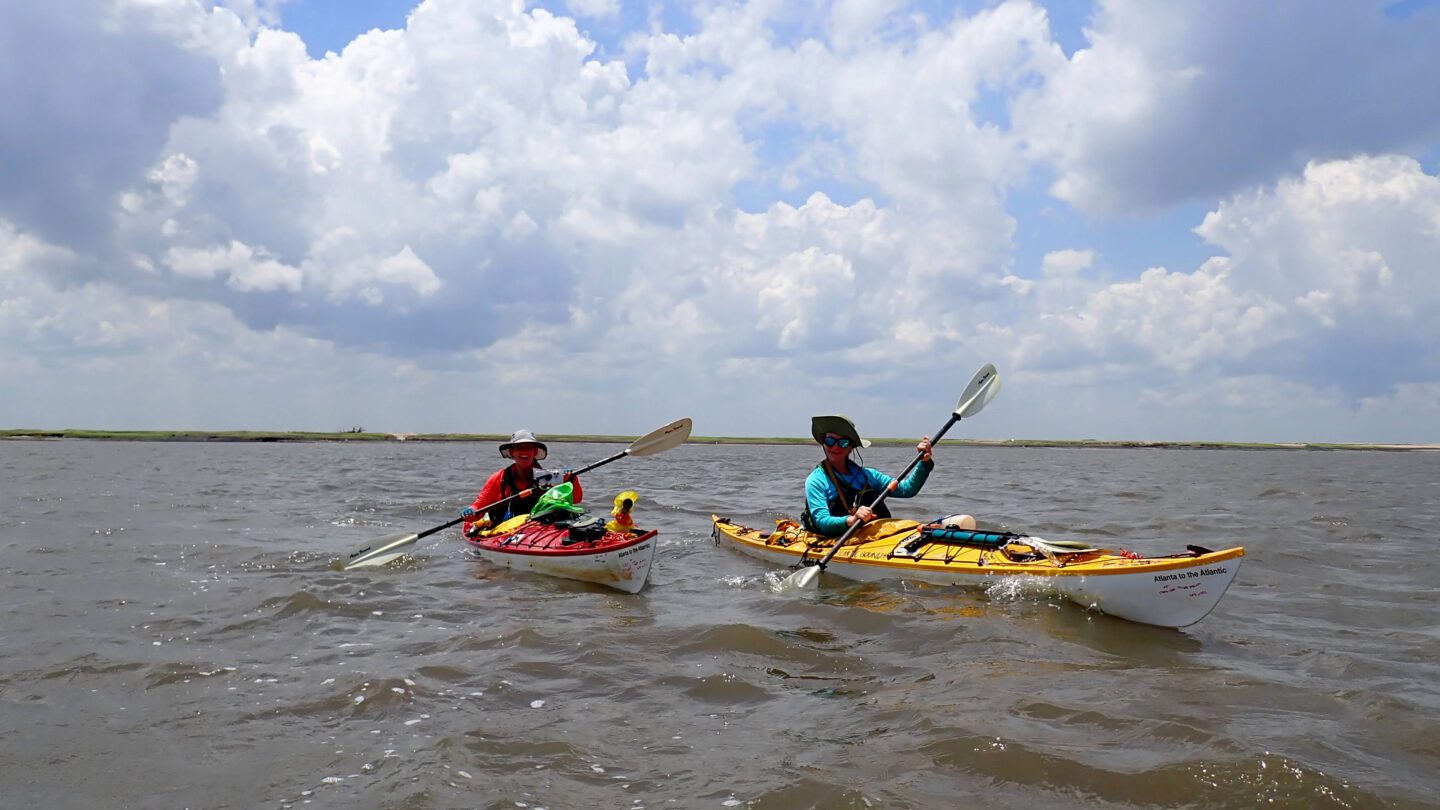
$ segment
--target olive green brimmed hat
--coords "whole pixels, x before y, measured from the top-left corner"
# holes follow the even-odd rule
[[[872,445],[869,441],[861,438],[852,421],[847,417],[841,414],[812,416],[812,435],[816,442],[823,445],[824,438],[827,433],[832,433],[849,439],[854,447],[868,448]]]

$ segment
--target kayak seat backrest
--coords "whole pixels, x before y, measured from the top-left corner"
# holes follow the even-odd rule
[[[531,521],[560,528],[568,528],[574,525],[577,521],[585,519],[583,515],[571,513],[566,511],[557,509],[530,516]]]
[[[572,520],[566,539],[562,541],[562,545],[569,545],[581,542],[594,542],[603,538],[607,531],[604,520],[599,517],[585,517]]]

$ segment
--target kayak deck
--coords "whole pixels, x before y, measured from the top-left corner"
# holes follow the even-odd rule
[[[922,524],[910,520],[884,519],[871,522],[857,532],[831,559],[824,570],[857,580],[907,579],[941,585],[989,584],[1001,577],[1028,577],[1081,605],[1136,622],[1180,628],[1198,622],[1216,606],[1238,571],[1245,549],[1237,547],[1214,552],[1194,545],[1174,555],[1143,557],[1129,553],[999,533],[957,533],[985,535],[983,543],[945,540],[946,532],[922,531]],[[752,556],[787,565],[815,564],[836,541],[806,532],[793,521],[781,520],[768,532],[742,526],[719,516],[712,516],[714,538]]]
[[[633,530],[629,532],[599,531],[582,535],[570,525],[528,520],[512,528],[503,526],[504,530],[466,538],[472,556],[510,568],[603,585],[629,593],[637,593],[646,584],[656,548],[658,531],[652,530]]]

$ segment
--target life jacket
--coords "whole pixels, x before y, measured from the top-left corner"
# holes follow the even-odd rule
[[[538,502],[542,494],[538,486],[533,484],[528,487],[534,490],[529,496],[497,504],[485,512],[490,517],[490,525],[494,526],[505,520],[517,515],[530,513]],[[500,491],[501,498],[507,498],[520,492],[527,488],[520,483],[516,467],[512,465],[507,467],[502,475]]]
[[[835,494],[827,502],[831,516],[854,514],[855,509],[862,505],[870,506],[876,518],[888,518],[893,517],[885,503],[874,503],[883,495],[884,489],[873,489],[866,485],[858,490],[836,474],[823,460],[817,467],[823,470],[831,483]],[[801,516],[802,526],[809,532],[819,532],[807,505]]]

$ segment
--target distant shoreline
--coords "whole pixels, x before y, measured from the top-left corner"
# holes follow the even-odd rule
[[[482,442],[497,443],[508,439],[509,435],[479,434],[436,434],[357,432],[247,431],[110,431],[74,429],[52,430],[0,429],[0,440],[93,440],[181,442],[364,442],[404,441],[417,442]],[[1440,450],[1440,444],[1382,444],[1291,442],[1279,443],[1184,441],[1010,439],[1002,440],[969,439],[946,439],[941,444],[956,446],[1019,448],[1188,449],[1430,451]],[[810,438],[766,437],[692,437],[689,442],[697,444],[756,445],[801,445],[813,443]],[[609,435],[547,435],[542,438],[547,442],[627,443],[637,437]],[[875,439],[874,444],[882,446],[903,446],[913,443],[914,439]]]

